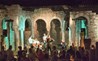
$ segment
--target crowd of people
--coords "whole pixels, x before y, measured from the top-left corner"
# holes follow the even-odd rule
[[[4,46],[2,46],[2,48],[0,52],[0,61],[95,61],[95,48],[93,45],[92,48],[90,50],[86,50],[86,49],[79,47],[77,50],[74,46],[70,46],[70,47],[67,51],[62,45],[62,48],[58,50],[56,46],[50,47],[48,45],[46,46],[48,47],[43,50],[38,47],[36,50],[32,45],[30,48],[28,48],[24,47],[23,51],[21,46],[17,47],[20,49],[17,51],[17,55],[16,56],[18,57],[15,57],[14,52],[12,50],[12,46],[9,46],[9,49],[7,50],[4,49]],[[92,55],[91,59],[90,56],[90,55]]]

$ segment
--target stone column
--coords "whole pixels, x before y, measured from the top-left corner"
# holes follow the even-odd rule
[[[73,18],[70,16],[70,22],[69,26],[71,30],[72,35],[71,33],[71,39],[69,43],[71,46],[73,42],[74,46],[75,44],[75,37],[76,39],[75,32],[76,34],[75,30],[76,26],[75,28],[75,21],[71,19]]]
[[[23,50],[24,48],[24,30],[19,30],[20,38],[21,43],[20,43],[22,47]]]
[[[16,43],[15,47],[16,45],[16,50],[18,50],[18,46],[22,45],[20,43],[20,39],[19,30],[17,25],[14,25],[13,28],[14,28],[15,38],[15,45]]]
[[[62,42],[65,42],[65,28],[66,30],[65,24],[65,20],[63,20],[61,25],[62,33]]]
[[[34,17],[33,16],[29,17],[31,18],[31,35],[34,39]],[[32,12],[32,14],[33,14],[33,13]]]
[[[46,21],[46,28],[48,33],[47,34],[49,37],[50,35],[50,26],[51,28],[50,22],[47,23]]]
[[[32,24],[31,22],[31,27],[32,27],[31,29],[32,33],[31,31],[32,34],[31,35],[34,39],[34,20],[31,20]]]
[[[33,26],[32,24],[33,29],[32,34],[33,32],[33,37],[36,38],[38,37],[38,34],[36,21],[35,20]]]

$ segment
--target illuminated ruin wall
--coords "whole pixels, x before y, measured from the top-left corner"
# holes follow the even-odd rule
[[[77,35],[76,37],[76,32],[75,21],[77,21],[73,19],[78,18],[82,16],[86,18],[87,20],[87,25],[88,33],[88,37],[86,37],[91,39],[91,44],[94,45],[95,45],[95,44],[98,40],[98,34],[97,36],[98,32],[97,34],[98,29],[97,25],[98,27],[97,22],[98,24],[97,20],[97,16],[98,16],[95,12],[89,11],[80,11],[76,12],[70,12],[71,16],[70,14],[70,26],[73,30],[72,35],[72,41],[73,39],[78,46],[77,42],[78,44]],[[75,35],[75,39],[74,37]]]
[[[14,35],[10,34],[11,36],[9,37],[14,36],[15,37],[10,38],[10,43],[15,49],[15,44],[17,49],[17,46],[22,45],[22,47],[26,46],[24,45],[25,41],[24,42],[25,38],[27,41],[27,38],[31,36],[35,38],[37,38],[37,32],[36,25],[36,21],[40,19],[44,20],[46,24],[46,28],[49,33],[50,31],[50,24],[52,20],[57,19],[58,19],[61,25],[60,24],[61,31],[62,29],[62,22],[63,22],[65,17],[65,13],[62,11],[53,11],[49,8],[42,8],[36,9],[35,7],[34,11],[27,11],[23,10],[23,8],[21,6],[17,5],[14,5],[10,6],[5,6],[4,5],[5,9],[1,9],[1,14],[0,12],[1,16],[0,15],[1,22],[0,23],[2,23],[2,21],[5,17],[5,20],[10,19],[14,20],[13,21],[13,30],[10,32],[13,32],[13,34]],[[25,31],[25,21],[29,19],[31,22],[30,21],[31,25],[31,30]],[[4,36],[4,41],[5,41],[3,45],[7,47],[7,50],[9,45],[8,44],[9,41],[8,34],[5,38]],[[0,27],[1,29],[1,33],[0,31],[1,34],[0,35],[4,34],[2,32],[3,29]],[[63,32],[62,30],[61,33]]]
[[[1,18],[0,25],[1,23],[0,30],[1,28],[0,33],[0,35],[3,35],[2,30],[3,30],[2,26],[3,26],[6,27],[6,25],[4,26],[4,24],[2,25],[2,21],[8,19],[12,19],[13,21],[13,29],[10,30],[11,34],[10,32],[10,43],[16,50],[17,48],[20,44],[23,48],[25,46],[25,42],[27,44],[25,40],[29,40],[27,39],[31,36],[35,38],[38,38],[38,36],[37,23],[36,25],[37,20],[42,20],[46,23],[46,27],[47,33],[48,31],[50,35],[51,24],[52,20],[57,19],[55,20],[59,20],[60,24],[60,27],[61,31],[59,33],[61,34],[58,36],[61,36],[61,40],[58,42],[63,41],[69,40],[68,41],[70,42],[67,44],[71,45],[73,43],[77,43],[74,45],[80,45],[78,38],[77,40],[76,32],[76,28],[75,24],[76,24],[74,19],[78,18],[78,17],[82,16],[86,18],[88,23],[87,27],[89,28],[87,28],[88,32],[88,38],[91,38],[92,42],[92,44],[95,44],[96,41],[98,41],[98,34],[97,36],[98,32],[97,33],[98,29],[97,20],[98,15],[97,14],[92,12],[93,11],[81,11],[73,12],[69,12],[70,14],[69,19],[70,17],[69,22],[69,28],[68,26],[69,31],[66,31],[65,24],[66,26],[66,18],[67,14],[65,13],[66,9],[63,7],[65,10],[61,10],[57,11],[59,10],[55,11],[50,8],[51,7],[47,8],[49,7],[39,8],[34,8],[34,10],[26,11],[28,10],[23,10],[23,7],[22,7],[18,5],[13,5],[9,6],[4,6],[4,8],[1,8],[0,11],[0,20]],[[6,46],[6,50],[7,49],[9,45],[8,44],[9,40],[8,42],[9,38],[8,37],[9,36],[5,37],[3,42]],[[31,25],[30,30],[29,30],[25,28],[25,23],[27,19]],[[5,17],[7,16],[8,18]],[[1,36],[0,39],[2,38]],[[67,37],[68,39],[65,38]],[[0,42],[2,42],[1,40]]]

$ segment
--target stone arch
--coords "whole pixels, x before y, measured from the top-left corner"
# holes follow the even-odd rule
[[[83,16],[80,16],[75,19],[81,19],[79,20],[85,19],[87,22],[88,24],[88,19],[87,18]]]
[[[60,43],[59,42],[61,41],[61,25],[60,20],[56,19],[52,19],[50,25],[51,26],[50,31],[50,33],[51,39],[52,37],[55,41],[56,45],[57,43],[56,42]]]
[[[30,19],[27,18],[25,21],[25,31],[30,31],[31,29],[31,25],[32,27],[31,23],[32,23]]]
[[[24,38],[24,43],[25,45],[29,45],[28,39],[32,36],[32,23],[30,19],[28,17],[25,21],[25,25]]]
[[[53,17],[50,21],[50,25],[52,21],[53,20],[57,19],[60,23],[61,24],[62,24],[62,20],[64,19],[58,17],[57,15],[57,17]]]
[[[83,17],[85,16],[81,16],[75,19],[78,20],[84,20],[85,22],[84,23],[84,27],[85,25],[88,29],[87,24],[88,26],[88,22],[87,18]]]
[[[36,19],[37,30],[36,28],[37,31],[35,32],[39,32],[37,34],[37,38],[39,41],[43,41],[43,38],[44,34],[47,34],[46,23],[43,19],[38,19],[37,21]]]
[[[6,49],[8,49],[11,44],[13,48],[14,51],[15,49],[15,41],[14,36],[13,23],[14,20],[11,19],[7,17],[5,17],[2,21],[2,26],[1,24],[2,28],[2,34],[3,32],[2,37],[3,35],[2,40],[3,40],[1,44],[4,46],[5,46]]]
[[[83,18],[87,20],[87,22],[90,22],[88,20],[90,20],[88,15],[84,14],[78,14],[74,16],[75,20],[77,18]]]
[[[76,37],[78,44],[79,45],[83,45],[81,41],[80,42],[81,38],[81,32],[84,32],[84,39],[88,38],[88,28],[87,24],[88,26],[88,22],[87,18],[83,17],[85,16],[79,16],[81,17],[77,17],[75,20],[76,31],[76,35],[77,39]],[[84,44],[84,41],[83,42]]]

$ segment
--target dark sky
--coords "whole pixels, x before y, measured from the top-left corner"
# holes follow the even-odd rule
[[[98,1],[96,0],[0,0],[0,4],[6,5],[17,4],[24,6],[41,6],[54,5],[69,5],[73,6],[82,5],[98,5]]]

